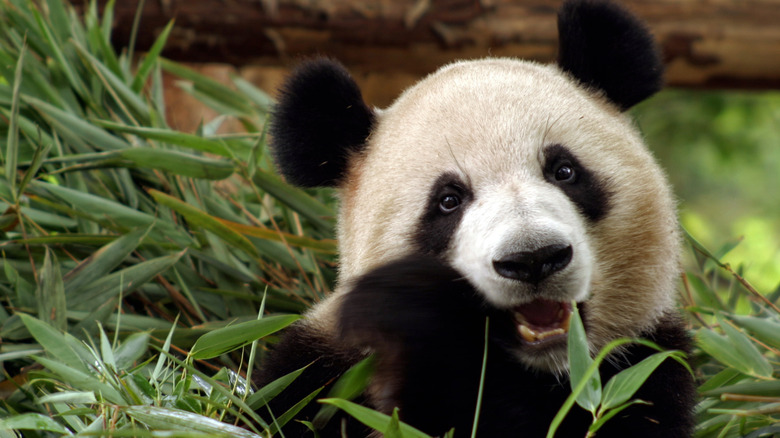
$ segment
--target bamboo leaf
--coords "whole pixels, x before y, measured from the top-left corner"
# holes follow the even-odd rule
[[[588,375],[585,373],[593,362],[593,360],[590,355],[588,342],[584,327],[577,308],[576,303],[573,303],[573,311],[571,317],[568,338],[568,357],[570,373],[570,384],[573,392],[584,378],[586,383],[582,390],[577,396],[576,400],[578,405],[594,414],[600,403],[602,394],[600,376],[598,372]]]
[[[196,72],[188,68],[183,65],[164,58],[160,58],[161,65],[164,70],[178,77],[192,82],[194,89],[237,113],[248,116],[252,116],[252,109],[248,104],[245,96],[237,92],[229,87]]]
[[[780,392],[780,380],[771,380],[769,381],[764,380],[760,381],[750,381],[742,382],[731,385],[723,386],[711,389],[704,392],[701,394],[708,396],[716,396],[725,393],[743,394],[761,396],[777,396]]]
[[[101,29],[103,34],[103,40],[107,41],[111,41],[111,35],[112,27],[114,24],[114,12],[115,0],[109,0],[105,5],[103,11],[103,16]]]
[[[727,338],[716,333],[706,328],[702,328],[696,334],[697,343],[703,350],[722,363],[732,367],[746,374],[751,374],[750,370],[743,369],[740,358],[733,349]]]
[[[284,425],[293,420],[298,413],[316,398],[323,388],[320,387],[294,405],[279,417],[275,418],[275,421],[270,426],[269,431],[269,436],[274,436]]]
[[[65,288],[62,276],[60,272],[60,267],[56,257],[47,246],[45,254],[44,263],[40,273],[39,282],[36,291],[36,298],[38,306],[38,317],[43,321],[48,321],[54,328],[64,331],[67,329]]]
[[[236,167],[229,161],[196,156],[177,151],[141,147],[122,150],[120,154],[122,158],[132,161],[136,166],[154,169],[194,178],[217,180],[225,179],[234,173]]]
[[[189,204],[163,193],[152,189],[148,193],[160,204],[170,208],[183,216],[191,225],[203,228],[213,233],[236,248],[237,248],[256,258],[260,256],[257,250],[248,239],[224,225],[220,221],[213,217]]]
[[[147,77],[157,63],[160,54],[174,25],[174,20],[170,20],[147,53],[142,63],[138,68],[134,79],[130,88],[137,93],[141,92],[146,82]]]
[[[752,316],[738,315],[732,315],[728,317],[739,323],[737,324],[754,334],[757,338],[777,348],[780,348],[780,322],[769,318],[761,318]]]
[[[349,401],[341,399],[330,398],[321,400],[319,402],[336,406],[343,410],[365,425],[375,430],[382,431],[387,430],[391,422],[391,417],[385,414],[375,411],[371,409]],[[404,437],[411,438],[430,438],[430,436],[404,423],[400,423],[400,430]]]
[[[29,183],[39,170],[49,151],[52,143],[39,142],[29,166],[25,172],[18,187],[17,198],[21,197]]]
[[[363,392],[368,385],[369,381],[375,370],[373,356],[369,356],[351,367],[334,383],[328,395],[328,398],[335,398],[348,400],[352,400]],[[333,405],[326,405],[321,408],[312,421],[317,428],[323,428],[332,417],[339,409]]]
[[[404,438],[400,428],[399,410],[396,406],[393,410],[388,426],[384,432],[383,436],[386,438]]]
[[[65,364],[81,371],[86,371],[86,368],[79,354],[73,350],[71,343],[65,339],[65,334],[46,323],[23,313],[18,313],[20,318],[37,343],[42,346],[45,352]]]
[[[0,430],[7,429],[25,430],[46,431],[59,433],[67,435],[72,435],[69,430],[57,422],[51,417],[36,413],[27,413],[8,417],[10,418],[0,419]]]
[[[21,115],[17,117],[18,128],[27,138],[32,139],[40,146],[47,148],[51,147],[53,143],[52,137],[40,129],[39,125],[33,122],[27,118]],[[6,117],[10,119],[11,117],[11,112],[5,108],[0,108],[0,112]]]
[[[188,134],[167,129],[154,128],[148,127],[136,127],[108,121],[95,119],[92,122],[105,128],[120,132],[136,135],[145,139],[159,141],[177,145],[191,149],[218,155],[225,157],[232,157],[231,152],[220,142],[192,134]]]
[[[260,388],[246,400],[247,405],[256,411],[267,404],[271,400],[285,389],[303,373],[309,365],[294,371],[283,376],[271,382]]]
[[[158,118],[157,125],[161,126],[165,126],[165,120],[164,115],[166,114],[165,93],[165,85],[163,79],[162,70],[158,62],[154,68],[152,73],[152,77],[149,94],[150,96],[150,101]]]
[[[93,0],[90,6],[87,18],[92,17],[88,22],[88,33],[91,41],[94,47],[102,57],[107,67],[118,76],[123,76],[124,72],[121,67],[111,43],[110,36],[110,26],[108,26],[108,34],[106,34],[104,27],[100,25],[97,13],[97,7]],[[111,16],[113,13],[113,0],[104,6],[104,19],[112,20]]]
[[[94,71],[103,82],[105,87],[110,90],[113,94],[117,103],[124,108],[128,109],[133,114],[126,114],[129,116],[134,116],[142,124],[148,124],[151,119],[147,104],[140,95],[136,93],[126,84],[122,78],[118,77],[108,68],[104,65],[87,50],[79,44],[74,42],[74,46],[82,57],[86,60],[86,65]]]
[[[285,183],[277,176],[267,172],[263,172],[257,171],[251,181],[272,196],[292,209],[308,219],[319,230],[325,232],[332,232],[333,225],[332,218],[335,217],[335,212],[302,190]]]
[[[167,354],[160,354],[158,358],[152,373],[151,378],[152,382],[156,382],[160,379],[162,372],[164,366],[167,360]],[[171,325],[169,329],[164,343],[161,349],[161,353],[169,353],[171,344],[172,343],[173,335],[176,329],[176,324],[178,321],[178,315],[175,322]]]
[[[748,375],[755,376],[767,377],[765,365],[758,351],[752,346],[752,342],[743,335],[732,338],[731,336],[722,336],[707,328],[700,328],[696,334],[696,339],[700,348],[717,360],[725,365],[732,367],[741,372]],[[740,349],[749,349],[751,348],[755,350],[753,354],[761,358],[758,360],[743,356]],[[747,345],[739,347],[733,342],[740,337],[744,337],[744,341],[735,341],[738,342],[746,342]]]
[[[48,160],[49,163],[67,163],[74,162],[79,163],[69,168],[62,169],[62,172],[74,170],[82,170],[118,167],[129,167],[141,169],[154,169],[189,177],[215,180],[227,178],[234,173],[235,167],[231,161],[204,157],[173,150],[169,150],[146,147],[137,147],[107,152],[71,155]],[[132,183],[127,185],[132,188]]]
[[[622,371],[611,378],[604,387],[601,410],[613,409],[627,402],[644,383],[651,374],[669,357],[673,355],[682,356],[682,352],[675,350],[656,353],[646,358],[640,362]]]
[[[17,239],[8,241],[17,244],[42,245],[76,245],[99,246],[105,245],[115,241],[119,237],[112,235],[67,234],[52,235],[37,237],[33,237],[25,239]],[[178,249],[178,246],[170,245],[166,246],[165,242],[152,242],[155,246],[159,246],[165,249]],[[64,222],[71,219],[61,216],[51,215],[57,218],[61,218]],[[67,282],[68,278],[68,274],[64,278]]]
[[[119,302],[119,297],[114,297],[95,305],[85,312],[79,311],[72,311],[69,315],[80,322],[72,326],[71,331],[74,333],[84,333],[93,335],[99,331],[103,321],[110,320],[111,316],[114,316]],[[138,328],[138,330],[150,329],[149,327]],[[120,327],[112,327],[117,331]]]
[[[708,287],[702,279],[692,273],[685,273],[689,284],[690,284],[700,300],[701,305],[714,309],[724,309],[724,305],[722,304],[715,291]]]
[[[199,338],[191,350],[191,356],[195,359],[209,359],[231,351],[256,340],[278,331],[299,319],[300,315],[275,315],[256,320],[236,324],[209,332]]]
[[[697,240],[683,227],[682,230],[684,238],[688,241],[695,250],[699,252],[705,256],[718,266],[722,268],[726,266],[718,260],[719,259],[714,255],[703,245]]]
[[[33,356],[35,360],[48,369],[59,376],[73,388],[92,391],[97,395],[101,396],[111,403],[126,406],[127,402],[115,388],[108,384],[103,382],[97,377],[66,365],[57,361],[49,359],[43,357]]]
[[[46,18],[51,24],[51,29],[56,35],[59,41],[67,40],[69,36],[68,32],[70,27],[70,23],[68,17],[65,7],[65,3],[60,0],[46,0],[47,12]]]
[[[38,226],[47,227],[53,230],[75,228],[78,224],[74,219],[64,216],[33,208],[23,207],[21,209],[23,215]],[[43,244],[47,238],[53,238],[49,241],[53,242],[56,241],[56,237],[61,237],[64,235],[56,235],[52,236],[43,236],[39,238],[30,238],[29,240],[32,241],[40,239]],[[15,242],[22,242],[29,239],[20,239]]]
[[[229,228],[237,232],[245,235],[262,239],[276,241],[324,253],[333,254],[337,253],[337,240],[329,239],[318,240],[306,237],[259,227],[242,224],[218,218],[216,219]]]
[[[732,368],[725,368],[715,375],[711,377],[706,381],[699,385],[698,389],[700,393],[707,394],[712,390],[716,390],[721,387],[733,385],[745,379],[747,376]]]
[[[153,230],[157,236],[173,240],[183,246],[187,246],[194,243],[191,237],[174,224],[157,219],[153,216],[108,199],[65,187],[33,180],[29,186],[47,192],[71,205],[74,210],[90,217],[106,220],[121,227],[127,228],[148,227],[154,225]]]
[[[741,363],[750,369],[754,370],[753,374],[761,377],[770,378],[773,373],[773,367],[765,357],[758,350],[752,340],[725,320],[721,315],[717,315],[718,320],[721,327],[738,355],[741,359]]]
[[[42,404],[51,403],[78,403],[91,404],[97,402],[93,392],[89,391],[62,391],[62,392],[44,395],[38,399],[38,403]]]
[[[266,93],[258,88],[248,81],[239,76],[234,75],[230,77],[240,92],[241,92],[259,108],[264,112],[269,112],[274,103],[272,98]]]
[[[10,192],[15,192],[16,184],[18,156],[19,154],[19,129],[18,125],[20,92],[26,45],[21,48],[15,71],[14,76],[10,117],[8,128],[5,161],[5,175],[10,187]]]
[[[36,98],[24,96],[24,101],[34,107],[45,119],[56,122],[61,126],[65,126],[74,135],[93,146],[95,150],[99,151],[108,150],[121,150],[130,147],[130,144],[121,138],[115,136],[75,115],[53,106]]]
[[[575,403],[579,393],[583,391],[585,387],[589,382],[590,376],[599,372],[598,369],[602,362],[609,353],[622,345],[635,342],[654,348],[656,347],[647,341],[639,340],[634,340],[626,338],[619,338],[608,343],[596,356],[585,372],[582,378],[565,401],[563,405],[556,414],[551,423],[545,438],[553,438],[558,428]]]
[[[96,279],[101,278],[108,274],[132,253],[149,233],[151,227],[146,228],[139,228],[117,238],[93,253],[64,276],[66,291],[78,290]]]
[[[122,409],[130,416],[153,429],[160,431],[187,431],[204,433],[214,437],[263,438],[251,431],[198,414],[177,409],[153,406],[129,406]]]
[[[164,272],[176,263],[184,253],[183,251],[178,253],[147,260],[96,280],[92,283],[84,286],[77,290],[69,290],[67,295],[69,302],[74,303],[70,306],[75,310],[85,310],[93,307],[92,302],[103,302],[122,293],[126,295],[144,285],[156,276]]]
[[[117,368],[112,347],[102,327],[98,323],[99,327],[100,355],[100,359],[102,360],[101,365],[108,365],[111,371],[116,372]]]
[[[620,405],[615,406],[603,415],[593,422],[589,428],[589,432],[588,436],[599,436],[595,432],[599,430],[606,422],[621,412],[625,409],[633,405],[638,404],[652,404],[645,401],[639,400],[632,400],[627,402]]]
[[[61,69],[73,89],[85,100],[89,101],[87,88],[79,76],[75,72],[73,67],[64,54],[60,41],[58,41],[47,22],[43,18],[36,8],[31,11],[42,35],[56,61],[57,68]]]

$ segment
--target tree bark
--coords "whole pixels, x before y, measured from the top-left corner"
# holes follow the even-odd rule
[[[165,52],[165,56],[195,62],[218,62],[234,64],[288,65],[298,57],[323,54],[340,59],[353,70],[395,72],[419,76],[455,59],[491,56],[514,56],[546,62],[554,59],[556,51],[556,12],[561,0],[146,0],[143,7],[136,49],[146,49],[169,20],[175,18],[176,23]],[[780,88],[780,0],[623,0],[624,4],[647,21],[663,49],[668,68],[668,83],[678,86],[716,88]],[[127,46],[139,0],[116,1],[114,38],[117,46]]]

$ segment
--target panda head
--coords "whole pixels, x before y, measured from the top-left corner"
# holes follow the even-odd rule
[[[591,348],[597,349],[620,336],[636,336],[651,327],[673,304],[674,282],[677,274],[679,245],[674,203],[665,178],[624,111],[661,88],[663,66],[650,34],[636,18],[614,4],[598,0],[566,1],[559,14],[559,60],[550,66],[510,58],[463,61],[447,65],[404,92],[388,109],[372,110],[364,103],[357,85],[341,65],[329,60],[309,61],[296,70],[282,89],[271,131],[275,161],[288,181],[303,186],[335,186],[340,188],[340,284],[345,284],[368,270],[413,252],[430,253],[454,268],[473,284],[486,303],[513,316],[518,340],[511,348],[520,361],[540,370],[565,370],[565,338],[572,301],[580,303]]]

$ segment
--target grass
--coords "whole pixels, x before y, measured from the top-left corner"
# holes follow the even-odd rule
[[[296,372],[262,389],[247,383],[264,358],[264,343],[276,340],[276,332],[296,319],[296,315],[331,289],[335,277],[334,204],[331,191],[305,191],[286,185],[272,170],[265,148],[265,126],[271,98],[237,77],[229,88],[159,56],[171,27],[164,30],[151,50],[137,61],[110,46],[113,2],[100,14],[92,1],[81,16],[62,1],[2,0],[0,7],[0,255],[4,264],[0,276],[0,437],[82,435],[149,436],[267,436],[295,417],[295,410],[270,416],[262,406],[296,377]],[[718,262],[735,246],[730,243],[712,254],[690,237],[694,265],[683,277],[683,306],[699,345],[692,359],[702,395],[698,413],[698,437],[759,436],[777,431],[780,414],[780,312],[777,307],[780,291],[760,294],[742,276],[741,270]],[[204,122],[195,133],[178,132],[167,126],[162,88],[163,71],[178,77],[180,86],[225,116],[239,119],[246,132],[239,135],[217,134],[224,117]],[[393,417],[355,411],[396,436],[418,436]],[[346,401],[332,400],[331,404],[349,407]]]

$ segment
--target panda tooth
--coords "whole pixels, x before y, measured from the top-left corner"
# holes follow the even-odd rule
[[[514,315],[515,318],[518,323],[523,324],[527,324],[528,321],[527,320],[524,316],[524,315],[518,312],[515,312]]]
[[[561,335],[565,333],[565,331],[561,328],[556,328],[556,329],[548,331],[543,332],[538,334],[537,338],[540,340],[546,339],[548,337],[556,335]]]
[[[519,327],[519,331],[523,339],[529,342],[534,342],[538,340],[538,335],[535,331],[531,330],[528,326],[524,324],[520,324]]]
[[[570,325],[571,317],[571,313],[569,313],[561,325],[561,329],[562,329],[564,333],[568,333]]]

